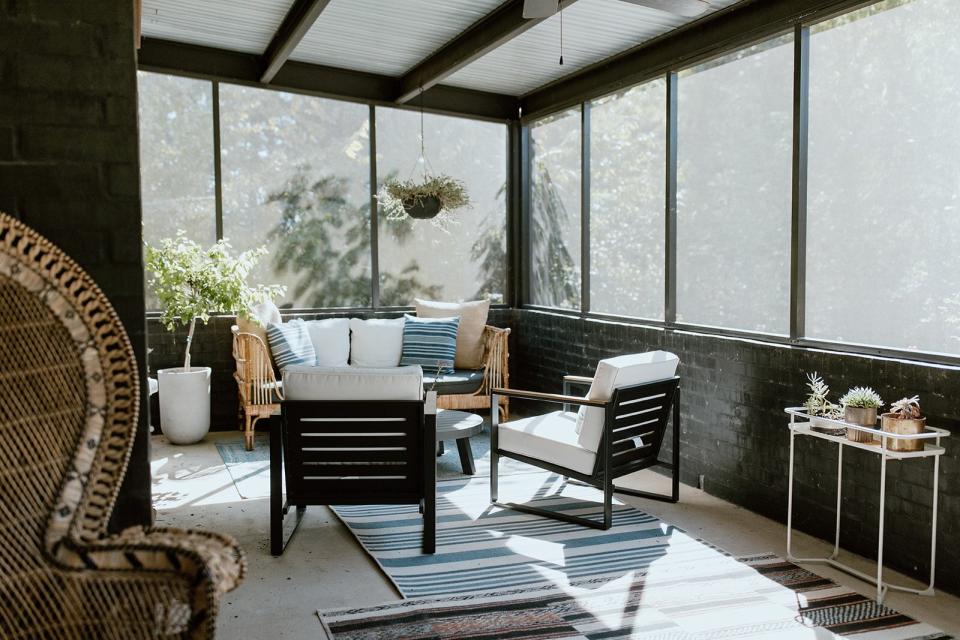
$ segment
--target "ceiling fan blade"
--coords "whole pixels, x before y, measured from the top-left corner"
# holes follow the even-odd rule
[[[700,15],[710,8],[709,4],[702,0],[623,0],[623,1],[651,8],[685,17],[695,17]]]
[[[558,9],[558,4],[557,0],[524,0],[523,11],[523,18],[528,19],[540,19],[549,17],[555,14]]]

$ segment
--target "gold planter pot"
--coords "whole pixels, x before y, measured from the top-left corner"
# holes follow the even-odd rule
[[[844,421],[849,423],[872,428],[876,428],[877,416],[877,409],[873,407],[868,408],[852,407],[844,407]],[[875,438],[873,434],[855,429],[848,428],[846,432],[847,439],[857,442],[866,443],[870,443],[874,442]]]
[[[886,413],[881,415],[881,427],[883,431],[898,434],[919,434],[925,431],[926,418],[912,419],[900,419],[893,413]],[[886,448],[892,451],[911,452],[924,450],[924,441],[920,439],[901,439],[887,438],[886,443]]]

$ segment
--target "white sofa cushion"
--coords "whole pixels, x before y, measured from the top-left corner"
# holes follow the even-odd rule
[[[596,453],[579,445],[576,430],[577,414],[573,412],[556,411],[551,413],[499,424],[498,445],[500,449],[551,463],[586,474],[591,474],[595,463]]]
[[[372,368],[299,366],[293,365],[284,369],[282,382],[285,400],[420,400],[423,396],[422,369],[418,366],[397,367],[380,369]]]
[[[375,319],[365,320],[357,318],[350,318],[351,340],[351,364],[360,367],[382,368],[399,366],[402,352],[404,317],[394,319]]]
[[[348,366],[350,353],[350,320],[346,318],[331,318],[327,319],[307,321],[306,326],[310,339],[315,351],[317,366],[338,367]]]
[[[604,402],[611,400],[614,389],[671,378],[675,375],[679,360],[675,354],[663,351],[653,351],[645,353],[631,354],[600,360],[592,383],[586,399]],[[579,436],[579,445],[596,453],[603,433],[605,413],[602,407],[581,407],[578,413],[576,431]]]

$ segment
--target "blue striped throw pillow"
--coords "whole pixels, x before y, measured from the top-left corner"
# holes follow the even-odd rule
[[[286,323],[270,323],[267,328],[267,334],[270,348],[276,365],[281,370],[290,365],[316,365],[316,354],[307,329],[306,323],[301,319],[296,319]]]
[[[456,342],[460,319],[459,317],[444,318],[421,318],[405,315],[402,351],[400,365],[419,365],[429,374],[439,374],[452,374],[456,350]]]

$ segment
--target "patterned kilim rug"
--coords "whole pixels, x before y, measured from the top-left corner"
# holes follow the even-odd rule
[[[546,585],[531,589],[503,589],[454,596],[411,599],[379,606],[319,613],[324,630],[330,640],[393,639],[454,640],[508,638],[515,640],[633,638],[655,640],[702,640],[722,638],[795,640],[799,639],[853,638],[865,640],[947,640],[950,636],[770,554],[728,561],[728,571],[694,578],[689,575],[673,575],[669,569],[624,572],[617,580],[593,579],[572,585]]]
[[[422,521],[415,506],[352,506],[333,509],[408,600],[381,606],[319,613],[329,636],[338,640],[366,638],[650,638],[689,639],[712,638],[829,638],[853,634],[862,639],[947,638],[935,628],[915,621],[772,555],[738,559],[628,505],[615,504],[613,529],[602,531],[490,506],[487,477],[439,482],[437,554],[420,554]],[[599,492],[548,473],[501,476],[500,499],[525,502],[580,515],[596,514]]]

